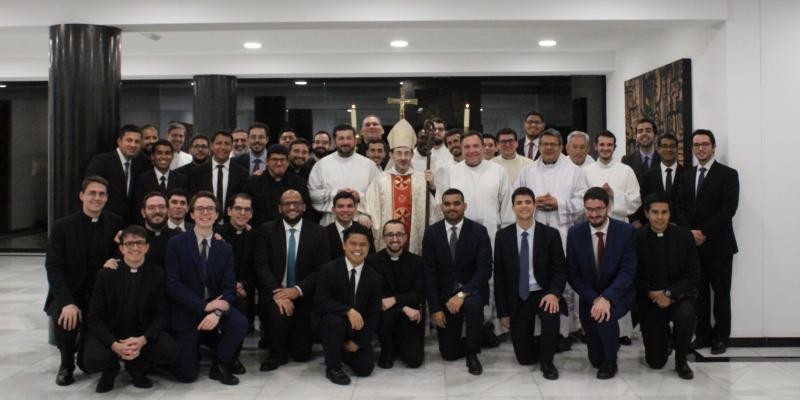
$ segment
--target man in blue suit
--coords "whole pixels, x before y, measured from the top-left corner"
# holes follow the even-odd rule
[[[476,355],[480,352],[482,338],[483,308],[488,300],[489,291],[488,282],[492,272],[492,259],[490,239],[486,227],[464,217],[466,206],[463,193],[457,189],[451,188],[443,193],[441,206],[446,219],[427,227],[423,240],[423,254],[427,297],[432,322],[438,329],[439,350],[444,360],[455,360],[466,355],[466,362],[469,372],[474,375],[481,375],[482,366]],[[462,325],[466,325],[466,339],[461,339]]]
[[[603,188],[593,187],[586,191],[584,198],[584,204],[587,220],[570,228],[567,239],[568,280],[571,286],[579,295],[579,317],[586,336],[589,360],[594,367],[598,369],[597,379],[609,379],[615,376],[617,371],[617,354],[619,347],[619,319],[629,311],[634,301],[634,280],[637,264],[634,230],[629,224],[608,218],[610,198]]]
[[[233,251],[230,245],[214,237],[212,228],[219,215],[216,199],[212,193],[200,190],[190,201],[190,214],[195,222],[193,229],[171,238],[168,244],[166,262],[167,292],[171,305],[171,319],[175,337],[180,349],[180,355],[176,364],[176,376],[179,381],[188,383],[197,379],[199,363],[198,344],[200,340],[215,347],[215,355],[209,377],[227,385],[236,385],[240,381],[232,374],[231,364],[248,328],[247,318],[231,305],[235,303],[235,271]]]

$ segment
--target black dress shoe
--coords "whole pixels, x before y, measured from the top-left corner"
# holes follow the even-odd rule
[[[540,364],[540,368],[542,372],[545,379],[552,380],[557,380],[559,376],[559,373],[557,369],[554,365],[552,361],[542,361]]]
[[[231,372],[235,375],[242,375],[246,373],[246,369],[239,359],[238,358],[234,358],[230,366]]]
[[[288,363],[288,357],[285,356],[281,357],[274,357],[270,356],[262,363],[260,367],[260,371],[271,371],[276,369],[283,365]]]
[[[711,346],[711,341],[707,339],[697,338],[692,341],[690,345],[690,349],[695,350],[700,349]]]
[[[483,371],[482,366],[476,354],[468,354],[466,357],[466,364],[468,368],[468,372],[473,375],[481,375]]]
[[[619,338],[619,343],[622,345],[626,346],[630,346],[632,345],[632,341],[630,337],[628,336],[623,336]]]
[[[393,368],[393,365],[394,359],[393,355],[382,352],[379,357],[378,364],[379,367],[383,369],[389,369]]]
[[[340,368],[330,369],[332,368],[326,368],[326,377],[333,383],[339,385],[350,385],[351,381],[350,377]]]
[[[235,376],[232,373],[229,365],[220,362],[216,362],[212,364],[209,375],[210,379],[216,380],[225,385],[236,385],[239,383],[239,379]]]
[[[57,374],[56,381],[57,386],[66,386],[70,385],[75,382],[72,370],[65,368],[60,368]]]
[[[487,323],[483,325],[482,334],[482,348],[492,348],[499,347],[500,343],[499,338],[495,335],[494,331],[494,327],[492,323]]]
[[[684,362],[676,365],[675,369],[679,377],[686,380],[691,380],[694,378],[694,374],[692,370],[689,366],[688,363]]]
[[[110,391],[114,388],[115,379],[120,369],[118,363],[114,362],[114,366],[104,371],[103,372],[97,384],[96,389],[96,393],[106,393]]]
[[[153,387],[153,382],[145,375],[140,375],[136,376],[132,376],[132,382],[133,386],[139,388],[144,389],[148,389]]]
[[[597,373],[597,379],[603,380],[612,378],[616,375],[617,371],[617,363],[606,363],[601,364],[599,369]]]
[[[725,342],[721,341],[715,340],[712,345],[711,348],[710,353],[714,355],[717,355],[725,353],[727,349],[727,345]]]

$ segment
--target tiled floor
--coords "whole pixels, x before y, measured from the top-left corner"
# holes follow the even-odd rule
[[[619,375],[610,381],[598,381],[585,358],[585,346],[577,345],[572,351],[555,356],[562,377],[557,381],[545,381],[537,369],[518,366],[514,361],[510,344],[505,343],[500,348],[486,351],[481,356],[485,373],[477,378],[468,374],[463,361],[445,362],[438,357],[434,339],[428,342],[425,363],[421,369],[413,370],[398,366],[391,370],[377,369],[370,378],[357,379],[349,386],[336,386],[326,380],[319,350],[313,361],[304,364],[292,363],[270,373],[258,372],[258,365],[263,354],[255,350],[255,338],[248,337],[242,359],[249,371],[237,387],[226,387],[205,377],[193,384],[180,384],[161,377],[154,377],[155,388],[150,390],[134,389],[125,373],[120,374],[115,391],[105,395],[95,395],[94,388],[98,377],[76,373],[77,383],[64,389],[53,383],[58,364],[58,351],[47,343],[47,322],[42,310],[46,286],[42,256],[0,256],[0,395],[0,399],[73,399],[94,398],[181,399],[396,399],[564,399],[572,398],[603,399],[800,399],[800,362],[778,362],[694,363],[695,380],[688,382],[679,379],[670,368],[655,372],[643,365],[641,341],[636,339],[633,346],[622,348]],[[731,349],[731,355],[750,356],[797,355],[800,349],[760,349]]]

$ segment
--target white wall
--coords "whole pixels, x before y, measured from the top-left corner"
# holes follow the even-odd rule
[[[619,135],[624,135],[624,81],[652,69],[682,58],[692,58],[693,110],[693,128],[710,128],[717,136],[719,160],[737,169],[740,176],[740,202],[734,224],[740,251],[734,258],[733,299],[733,337],[800,337],[800,324],[791,301],[800,278],[800,269],[796,265],[800,255],[797,238],[800,215],[791,209],[792,200],[800,199],[800,190],[792,173],[800,138],[793,130],[800,89],[800,59],[794,43],[800,35],[800,28],[794,19],[800,14],[800,3],[789,0],[730,0],[728,10],[728,20],[719,27],[665,30],[634,40],[615,54],[615,72],[608,76],[607,85],[608,128]]]

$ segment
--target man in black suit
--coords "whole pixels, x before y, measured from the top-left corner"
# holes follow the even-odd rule
[[[171,144],[168,140],[162,139],[154,143],[151,150],[150,155],[153,167],[146,170],[137,177],[134,189],[134,199],[136,205],[141,205],[144,198],[148,193],[156,191],[165,194],[172,189],[179,188],[186,189],[188,184],[188,178],[180,173],[173,171],[169,169],[172,162],[174,152]]]
[[[344,231],[344,248],[345,256],[331,261],[320,268],[315,300],[317,311],[320,315],[320,332],[325,354],[326,376],[333,383],[343,385],[350,384],[350,378],[342,369],[341,364],[342,360],[350,366],[355,374],[362,377],[369,376],[374,368],[374,358],[371,343],[381,312],[381,276],[365,262],[369,246],[368,229],[362,226],[352,226]]]
[[[660,163],[660,156],[655,150],[654,141],[655,137],[658,133],[655,123],[651,120],[647,118],[642,118],[636,122],[635,129],[637,149],[633,154],[627,155],[622,158],[623,163],[629,165],[634,172],[641,186],[642,175],[646,172]]]
[[[84,353],[84,364],[88,372],[103,372],[95,388],[99,394],[113,390],[115,378],[120,369],[119,364],[121,359],[132,378],[133,385],[138,388],[150,388],[154,385],[145,375],[153,364],[167,365],[174,362],[178,353],[178,346],[169,334],[165,332],[169,320],[164,269],[145,260],[148,249],[148,235],[141,226],[131,225],[124,229],[120,235],[119,250],[124,258],[117,269],[104,269],[98,272],[88,314],[88,336]]]
[[[641,199],[644,199],[652,193],[666,192],[671,204],[674,208],[679,190],[680,182],[684,169],[677,161],[678,142],[676,137],[671,134],[667,133],[659,136],[656,143],[656,150],[660,160],[658,164],[643,174],[640,179],[640,185]],[[644,224],[648,222],[642,207],[636,214],[641,223]],[[676,217],[675,213],[670,213],[670,218],[674,222]]]
[[[189,176],[189,191],[192,195],[200,191],[209,191],[214,194],[218,202],[218,210],[224,210],[228,202],[235,194],[240,192],[247,180],[248,176],[247,171],[237,163],[232,163],[229,157],[232,149],[232,136],[226,131],[217,131],[212,137],[211,143],[212,155],[211,161],[201,165],[192,170]],[[228,220],[227,215],[222,216],[221,212],[217,223],[221,225]]]
[[[450,188],[443,193],[441,206],[445,219],[426,228],[423,240],[423,254],[425,269],[427,299],[433,324],[437,327],[440,354],[446,360],[456,360],[466,355],[466,362],[469,372],[474,375],[480,375],[483,369],[477,355],[480,351],[482,338],[483,308],[488,301],[489,290],[488,283],[492,273],[492,253],[490,239],[485,227],[463,216],[467,206],[463,194],[459,189]],[[466,339],[461,337],[463,325],[466,325]]]
[[[535,205],[535,194],[527,187],[519,187],[512,193],[512,208],[516,216],[516,223],[498,231],[495,241],[494,258],[494,279],[496,304],[499,319],[505,328],[509,329],[516,358],[521,365],[532,365],[538,358],[544,378],[552,380],[558,379],[558,371],[552,361],[557,346],[560,324],[560,313],[566,314],[567,306],[562,296],[566,283],[566,263],[559,230],[534,221]],[[535,316],[541,320],[541,340],[537,350],[534,341]]]
[[[517,153],[533,160],[537,160],[540,156],[539,145],[539,136],[546,126],[546,122],[542,114],[536,111],[532,111],[525,115],[524,122],[523,121],[524,126],[525,136],[524,140],[519,141]]]
[[[295,174],[298,175],[307,181],[311,170],[316,161],[311,158],[311,146],[307,139],[301,138],[297,138],[289,145],[289,157],[290,171]]]
[[[267,159],[267,154],[266,147],[269,141],[269,128],[267,124],[259,122],[253,122],[248,129],[248,136],[249,152],[241,155],[234,158],[233,161],[241,166],[248,171],[249,175],[258,175],[265,172]]]
[[[697,279],[699,275],[699,261],[693,237],[688,230],[670,223],[670,199],[664,191],[650,194],[645,200],[645,212],[649,221],[636,234],[637,259],[638,263],[636,279],[637,297],[646,361],[651,368],[660,369],[666,364],[669,354],[670,321],[674,326],[672,341],[675,351],[675,370],[682,379],[693,379],[694,375],[687,362],[690,341],[695,327],[696,317],[693,304],[697,295]]]
[[[404,224],[399,220],[393,219],[386,222],[383,227],[383,237],[386,247],[378,253],[368,256],[367,264],[373,267],[382,277],[382,311],[377,329],[381,350],[378,365],[382,368],[392,368],[396,353],[409,368],[417,368],[422,364],[424,357],[424,316],[425,286],[423,258],[404,249],[408,238]]]
[[[325,229],[330,243],[329,247],[330,251],[331,259],[335,259],[344,256],[343,243],[343,231],[353,225],[362,225],[358,222],[353,220],[357,209],[356,199],[352,193],[343,191],[338,193],[334,196],[333,203],[333,212],[335,216],[335,221],[326,226]],[[370,243],[369,254],[375,253],[374,239],[371,230],[369,234]]]
[[[167,227],[179,233],[185,232],[192,229],[193,225],[187,218],[189,197],[186,191],[182,189],[172,189],[167,192],[168,209],[167,212],[168,218],[167,223]]]
[[[133,222],[133,210],[139,207],[133,203],[134,185],[139,174],[144,171],[147,166],[136,158],[141,148],[141,131],[135,125],[126,125],[119,129],[116,149],[106,153],[99,154],[93,157],[86,170],[85,176],[101,176],[108,182],[108,202],[105,208],[121,217],[125,223]]]
[[[45,268],[49,287],[44,309],[48,316],[52,318],[55,342],[61,354],[61,362],[55,382],[61,387],[74,383],[75,352],[78,351],[78,360],[82,360],[83,342],[85,338],[85,313],[88,309],[96,274],[106,260],[113,254],[115,247],[114,237],[123,226],[123,221],[115,214],[104,210],[108,197],[108,183],[104,178],[97,176],[89,176],[82,182],[80,196],[82,210],[54,222],[51,228],[46,251]]]
[[[191,139],[189,151],[192,158],[191,162],[177,168],[172,169],[176,172],[180,173],[188,178],[190,175],[192,170],[208,161],[210,154],[210,144],[208,138],[201,134],[196,134]],[[180,152],[174,152],[173,158],[177,156]],[[173,165],[175,164],[175,160],[173,159]]]
[[[253,219],[253,226],[260,226],[265,223],[279,219],[278,207],[282,194],[288,190],[294,190],[300,193],[305,204],[311,204],[306,180],[299,176],[291,173],[287,174],[289,153],[287,148],[282,145],[277,144],[270,146],[268,151],[267,168],[265,172],[249,178],[241,191],[252,195],[254,212]],[[315,213],[312,207],[307,208],[303,218],[312,219]]]
[[[288,356],[297,361],[306,361],[310,359],[313,340],[311,321],[314,293],[317,281],[317,272],[322,265],[330,260],[327,237],[322,227],[304,218],[303,214],[307,205],[298,191],[290,189],[281,196],[279,208],[281,219],[264,224],[261,228],[269,256],[268,267],[255,270],[261,298],[260,302],[268,321],[268,329],[263,333],[270,336],[270,355],[261,365],[261,371],[273,370],[288,362]]]
[[[690,229],[698,249],[701,268],[698,284],[699,293],[696,305],[697,323],[693,348],[701,348],[711,345],[711,354],[721,354],[726,351],[730,335],[731,325],[731,303],[730,296],[733,255],[738,252],[738,248],[732,225],[732,219],[738,207],[739,195],[739,180],[737,171],[715,160],[715,136],[710,130],[698,129],[692,135],[693,153],[699,164],[684,172],[678,202],[679,220],[682,225]],[[710,318],[711,302],[709,286],[714,292],[713,311],[715,324],[712,329]]]

